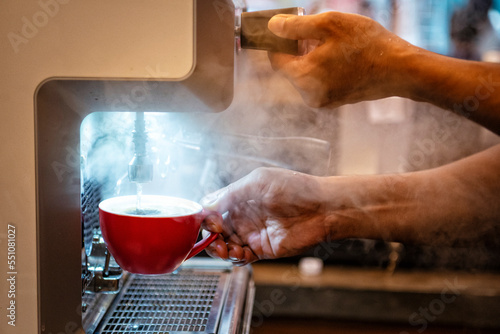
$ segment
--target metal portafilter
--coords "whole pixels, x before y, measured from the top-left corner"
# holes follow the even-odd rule
[[[148,183],[152,181],[153,177],[153,165],[146,151],[147,135],[144,118],[144,112],[139,112],[136,114],[135,127],[133,134],[133,141],[135,150],[134,152],[134,156],[130,162],[128,168],[128,175],[130,182],[137,183]]]

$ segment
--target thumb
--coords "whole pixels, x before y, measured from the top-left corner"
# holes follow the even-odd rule
[[[262,195],[261,192],[262,187],[261,186],[259,174],[254,171],[248,175],[231,184],[208,195],[201,199],[201,205],[205,208],[217,211],[222,214],[237,206],[239,204],[251,200],[260,199]]]
[[[200,200],[200,204],[206,209],[213,210],[217,210],[217,203],[221,195],[222,190],[218,190],[218,191],[209,194],[204,197]]]
[[[268,23],[268,27],[271,32],[280,37],[297,40],[316,39],[322,39],[324,35],[321,29],[318,29],[317,19],[316,15],[302,16],[282,14],[278,14],[271,18]]]

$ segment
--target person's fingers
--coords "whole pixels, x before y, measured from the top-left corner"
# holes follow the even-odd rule
[[[258,256],[251,250],[249,246],[242,246],[237,244],[229,243],[227,247],[229,251],[228,253],[229,257],[228,258],[233,264],[238,265],[245,265],[259,260]]]
[[[206,248],[206,252],[212,257],[216,258],[220,258],[224,260],[228,260],[235,265],[244,265],[249,264],[258,260],[258,257],[247,246],[243,247],[233,244],[225,244],[224,240],[216,239],[210,246]]]
[[[207,208],[223,213],[227,212],[231,206],[234,206],[235,201],[238,197],[243,196],[247,197],[247,195],[245,194],[238,195],[238,192],[242,191],[239,189],[245,189],[237,182],[234,183],[213,193],[206,196],[201,200],[202,205]]]
[[[257,257],[252,254],[254,253],[249,252],[248,255],[246,250],[245,252],[245,256],[243,259],[239,260],[235,259],[236,260],[230,260],[233,265],[238,266],[244,266],[257,261],[258,259]]]
[[[326,31],[317,23],[321,16],[315,15],[300,16],[294,15],[278,14],[269,20],[268,25],[269,30],[279,37],[297,40],[315,39],[322,40],[326,35]]]
[[[208,235],[206,231],[219,233],[221,234],[220,238],[226,238],[230,240],[234,240],[236,242],[240,242],[240,240],[236,234],[233,228],[233,223],[229,214],[226,213],[221,216],[219,215],[211,215],[206,217],[202,223],[203,235]]]
[[[215,251],[218,257],[224,260],[227,260],[229,257],[229,255],[226,243],[225,244],[224,240],[217,240],[215,243]]]
[[[222,229],[223,222],[220,216],[214,214],[206,217],[204,221],[202,223],[202,228],[205,230],[212,232],[221,233],[223,232],[223,227]]]
[[[229,244],[228,247],[228,255],[230,260],[235,261],[242,261],[240,260],[244,258],[244,251],[242,247],[238,245],[233,244]]]
[[[224,260],[228,260],[229,258],[229,254],[227,250],[226,244],[224,241],[216,240],[210,246],[205,249],[208,254],[209,255],[214,258],[218,258]]]
[[[269,21],[268,26],[271,31],[280,37],[301,40],[323,40],[326,35],[316,24],[317,19],[313,16],[304,16],[284,15],[280,14],[275,16]],[[268,54],[272,68],[276,71],[281,71],[285,73],[295,73],[303,67],[301,64],[302,57],[288,54],[269,52]]]
[[[227,260],[229,256],[228,252],[227,245],[222,236],[223,235],[219,235],[219,237],[208,246],[205,250],[209,256],[216,258],[220,258],[224,260]],[[202,233],[205,238],[208,234],[208,232],[204,231]]]
[[[250,248],[245,246],[244,248],[243,246],[244,254],[244,258],[243,256],[244,264],[249,264],[253,262],[258,261],[259,259],[252,251]]]

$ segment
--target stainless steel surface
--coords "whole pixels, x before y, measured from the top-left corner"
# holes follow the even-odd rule
[[[253,305],[253,301],[255,292],[253,282],[247,270],[249,267],[241,268],[235,267],[232,277],[231,286],[228,292],[222,315],[222,319],[218,333],[230,333],[234,334],[239,333],[248,333],[250,329],[250,323]]]
[[[116,295],[108,294],[85,293],[82,297],[82,326],[85,330],[86,333],[94,333],[97,327],[104,316],[108,310],[114,299]]]
[[[120,280],[122,276],[122,269],[118,266],[105,246],[99,227],[99,216],[98,205],[102,198],[101,193],[102,189],[102,185],[94,179],[89,181],[83,174],[83,184],[81,197],[82,223],[83,242],[84,246],[82,253],[82,290],[94,292],[115,293],[120,289]]]
[[[106,334],[133,333],[248,333],[253,300],[253,287],[250,268],[236,268],[222,262],[209,259],[193,259],[182,266],[180,270],[172,274],[164,275],[129,275],[121,291],[116,297],[99,326],[92,324],[87,324],[86,333],[92,333],[96,327],[95,333]]]
[[[150,183],[153,179],[153,165],[148,155],[146,146],[148,139],[148,135],[144,118],[144,112],[136,112],[135,127],[133,134],[134,152],[134,156],[130,162],[128,168],[128,177],[131,182],[140,183]]]
[[[253,278],[251,278],[249,283],[247,292],[245,305],[244,316],[243,321],[241,325],[241,333],[250,333],[251,327],[251,323],[254,305],[256,288],[254,283]]]
[[[148,276],[135,275],[130,277],[99,329],[98,333],[104,334],[133,332],[138,333],[146,333],[167,332],[171,333],[182,332],[214,333],[216,328],[221,309],[221,300],[225,291],[228,273],[215,273],[186,271],[182,270],[178,273],[172,275]]]
[[[128,174],[130,182],[141,183],[139,184],[151,182],[153,178],[153,165],[150,160],[146,155],[140,155],[136,154],[132,159],[129,164],[128,169]]]
[[[122,270],[115,261],[107,249],[103,241],[102,236],[95,236],[93,244],[92,251],[90,256],[85,256],[85,261],[83,271],[85,278],[90,277],[90,280],[86,280],[84,287],[86,291],[106,293],[116,293],[120,288],[120,280],[122,276]]]

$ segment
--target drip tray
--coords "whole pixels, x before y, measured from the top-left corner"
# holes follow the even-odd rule
[[[130,333],[216,333],[224,320],[220,317],[226,313],[228,308],[233,309],[235,305],[227,305],[235,302],[242,305],[247,297],[247,293],[242,293],[241,301],[233,300],[228,300],[228,295],[233,295],[232,289],[242,289],[233,285],[239,285],[241,279],[233,279],[234,270],[225,270],[203,267],[189,266],[191,267],[183,267],[176,273],[164,275],[129,275],[127,281],[109,309],[96,332],[101,334]]]

